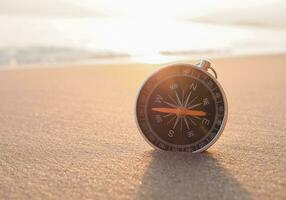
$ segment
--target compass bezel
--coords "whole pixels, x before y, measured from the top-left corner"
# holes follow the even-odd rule
[[[221,85],[212,74],[211,74],[205,70],[195,65],[182,63],[179,63],[175,64],[170,64],[166,66],[164,66],[150,74],[143,82],[137,93],[135,107],[135,113],[134,111],[136,121],[137,129],[138,127],[140,133],[146,142],[154,148],[157,149],[162,150],[166,150],[159,147],[154,144],[148,139],[146,135],[141,128],[139,122],[137,110],[138,101],[141,93],[146,83],[154,76],[161,72],[160,71],[164,70],[168,68],[182,67],[187,68],[192,68],[199,71],[207,76],[217,85],[218,89],[221,93],[224,106],[224,112],[222,121],[221,125],[219,129],[216,133],[212,140],[202,147],[194,151],[191,152],[193,153],[197,153],[205,151],[215,143],[221,135],[224,129],[227,122],[228,116],[228,104],[226,96],[224,91]],[[171,149],[166,151],[179,151],[178,149],[174,148]]]

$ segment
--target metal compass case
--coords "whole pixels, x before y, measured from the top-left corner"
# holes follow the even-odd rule
[[[220,136],[225,126],[227,119],[227,102],[225,94],[221,86],[216,79],[217,77],[216,73],[208,61],[203,60],[198,65],[184,64],[175,64],[164,67],[150,76],[143,84],[139,92],[136,103],[136,119],[138,127],[142,135],[150,145],[158,149],[174,151],[201,152],[209,148]],[[214,72],[215,77],[207,71],[210,69]]]

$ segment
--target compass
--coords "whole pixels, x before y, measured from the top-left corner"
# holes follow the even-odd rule
[[[139,130],[148,143],[155,148],[170,151],[202,152],[210,147],[220,136],[225,126],[227,118],[227,102],[225,94],[221,86],[217,80],[217,74],[208,61],[203,60],[198,65],[184,64],[175,64],[164,67],[150,76],[144,83],[139,92],[136,103],[136,119]],[[209,68],[214,74],[214,76],[208,72]]]

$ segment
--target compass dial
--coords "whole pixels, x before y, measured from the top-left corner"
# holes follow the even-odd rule
[[[203,70],[193,65],[178,64],[169,66],[160,70],[151,76],[143,85],[139,93],[136,106],[136,116],[139,127],[143,135],[149,143],[156,147],[164,150],[177,151],[184,151],[199,152],[205,150],[215,142],[222,131],[225,124],[226,112],[226,99],[221,87],[215,79]]]

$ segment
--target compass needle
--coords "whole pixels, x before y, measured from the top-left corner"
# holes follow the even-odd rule
[[[173,108],[165,108],[162,107],[158,108],[152,108],[153,111],[164,113],[170,113],[177,114],[177,110],[179,109]]]
[[[156,108],[152,108],[153,111],[164,113],[168,113],[171,114],[169,113],[175,114],[179,116],[183,116],[187,115],[192,116],[206,116],[206,112],[198,110],[192,110],[184,108],[169,108],[160,107]]]
[[[206,112],[198,110],[190,110],[186,109],[185,113],[186,111],[186,115],[195,116],[206,116]]]

